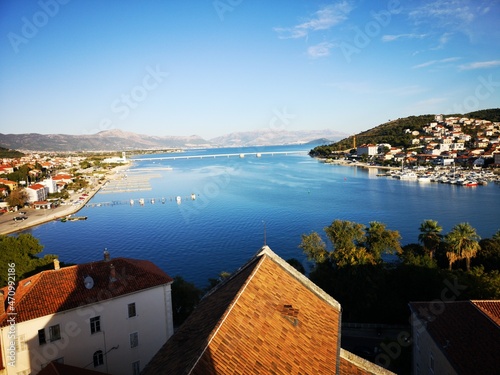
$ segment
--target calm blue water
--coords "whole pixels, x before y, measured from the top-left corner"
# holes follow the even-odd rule
[[[398,230],[402,236],[402,244],[417,242],[419,224],[426,219],[437,220],[446,234],[458,222],[469,222],[482,237],[491,237],[500,227],[500,186],[492,183],[474,188],[432,183],[425,184],[376,176],[377,171],[351,167],[325,165],[305,155],[289,155],[270,155],[239,157],[137,162],[128,173],[130,177],[142,174],[146,180],[150,177],[151,190],[125,193],[98,193],[90,203],[123,202],[112,206],[85,207],[77,214],[88,216],[88,221],[60,223],[55,221],[28,230],[45,246],[44,253],[56,253],[63,262],[83,263],[102,258],[103,249],[107,248],[112,257],[131,257],[151,260],[172,276],[179,275],[201,287],[206,286],[208,278],[215,277],[222,271],[234,271],[251,257],[264,244],[264,227],[268,246],[285,259],[294,257],[307,263],[299,247],[301,235],[313,231],[321,232],[335,219],[348,220],[368,225],[371,220],[385,223],[389,229]],[[311,149],[303,146],[284,146],[253,149],[219,149],[188,151],[192,155],[222,153],[256,152]],[[140,197],[146,200],[144,207],[136,203]],[[174,202],[177,195],[183,198],[181,205]],[[157,168],[171,166],[173,170],[167,171]],[[198,197],[194,201],[189,198],[193,192]],[[127,202],[135,198],[136,204],[132,206]],[[134,172],[145,167],[152,170]],[[155,204],[150,203],[150,198],[155,198]]]

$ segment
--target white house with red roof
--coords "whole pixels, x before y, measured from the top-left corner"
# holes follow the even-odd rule
[[[46,186],[38,183],[28,186],[25,190],[28,196],[28,202],[33,203],[33,202],[42,201],[46,200],[48,196],[49,190],[50,189]]]
[[[106,251],[104,260],[78,265],[60,268],[56,259],[54,269],[41,272],[18,282],[15,288],[3,287],[3,302],[0,306],[0,375],[36,374],[52,361],[100,372],[119,375],[138,374],[173,333],[171,286],[173,279],[149,261],[124,258],[111,259]]]

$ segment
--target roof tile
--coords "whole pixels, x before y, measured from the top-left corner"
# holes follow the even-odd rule
[[[271,251],[267,246],[261,252],[234,274],[204,297],[196,309],[178,330],[153,358],[143,371],[142,375],[161,374],[198,374],[202,375],[219,374],[335,374],[340,366],[340,305],[333,299]]]
[[[124,258],[117,258],[107,261],[101,261],[66,267],[55,270],[43,271],[35,275],[19,281],[15,294],[15,302],[16,322],[18,323],[97,302],[172,282],[174,280],[149,261]],[[92,287],[88,289],[84,284],[84,280],[87,276],[91,277],[94,283]],[[0,326],[7,326],[7,314],[10,310],[0,316]],[[115,267],[116,281],[110,281],[111,265]],[[7,301],[7,287],[2,289],[4,294],[4,305]],[[10,307],[6,305],[6,310]]]

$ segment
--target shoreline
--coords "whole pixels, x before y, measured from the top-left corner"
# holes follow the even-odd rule
[[[101,184],[92,187],[87,191],[84,192],[89,195],[84,198],[86,199],[81,200],[81,204],[75,205],[61,205],[52,209],[43,209],[23,208],[16,212],[8,212],[0,216],[0,235],[6,235],[23,231],[30,228],[53,221],[56,221],[69,215],[72,215],[80,211],[101,189],[108,181],[114,179],[114,176],[131,167],[131,163],[128,164],[115,167],[105,174],[105,181]],[[14,221],[13,218],[19,215],[19,211],[26,211],[28,219],[21,221]],[[79,198],[84,193],[75,193],[70,196],[69,200],[74,200]]]
[[[321,158],[315,158],[318,160],[324,163],[324,164],[328,164],[344,166],[349,167],[358,167],[370,169],[392,170],[399,170],[402,168],[400,167],[383,166],[375,165],[370,165],[365,163],[357,162],[348,162],[344,160],[337,160]]]

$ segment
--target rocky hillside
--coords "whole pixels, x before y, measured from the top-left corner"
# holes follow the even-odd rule
[[[0,146],[9,149],[29,151],[52,151],[56,152],[73,151],[119,151],[175,148],[214,147],[230,147],[289,144],[306,143],[319,138],[325,138],[332,142],[344,138],[345,134],[329,130],[317,131],[299,131],[295,132],[287,131],[272,131],[268,130],[234,133],[225,136],[207,140],[195,135],[189,136],[154,136],[144,135],[112,129],[89,135],[45,134],[32,133],[26,134],[0,134]]]

